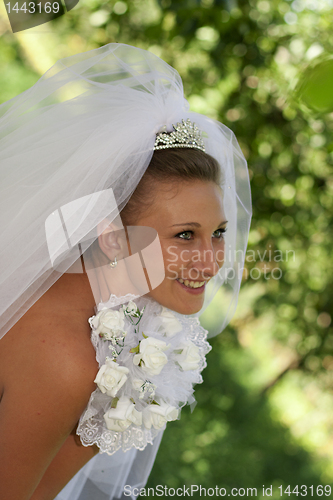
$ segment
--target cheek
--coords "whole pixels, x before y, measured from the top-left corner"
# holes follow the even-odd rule
[[[182,263],[182,249],[178,249],[177,245],[163,244],[162,242],[162,250],[164,261],[166,277],[167,276],[176,272],[180,267]]]
[[[223,240],[217,244],[215,248],[215,254],[216,260],[220,268],[221,268],[224,262],[225,258],[225,241]]]

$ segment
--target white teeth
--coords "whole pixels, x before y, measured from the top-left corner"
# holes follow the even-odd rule
[[[181,283],[190,288],[198,288],[202,287],[205,283],[205,281],[200,282],[196,282],[187,280],[184,281],[184,280],[180,278],[176,279]]]

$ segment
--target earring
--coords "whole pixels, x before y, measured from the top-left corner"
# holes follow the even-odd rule
[[[114,261],[110,261],[109,265],[111,268],[115,268],[116,267],[118,262],[117,263],[117,258],[115,257]]]

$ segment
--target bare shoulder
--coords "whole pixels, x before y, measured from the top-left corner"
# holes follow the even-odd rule
[[[70,385],[73,377],[73,383],[78,383],[85,377],[89,380],[96,368],[95,352],[90,340],[90,327],[88,323],[88,317],[94,314],[94,300],[90,289],[89,282],[83,280],[83,276],[63,275],[26,313],[13,327],[0,342],[0,380],[4,379],[16,381],[18,377],[16,375],[18,367],[33,378],[46,369],[49,375],[40,384],[48,384],[55,375],[59,385],[65,380],[67,386]]]
[[[54,386],[54,390],[66,388],[67,393],[73,390],[79,397],[81,389],[89,394],[94,387],[93,381],[98,367],[95,357],[95,351],[90,340],[90,329],[85,312],[74,310],[63,311],[55,309],[41,312],[30,311],[21,319],[1,341],[0,346],[0,377],[7,389],[19,384],[21,374],[26,382],[30,380],[37,384],[31,390],[39,391],[44,387],[49,389]]]
[[[0,342],[0,377],[2,388],[2,397],[0,405],[0,461],[9,466],[0,468],[0,500],[6,499],[21,500],[29,499],[54,458],[75,427],[80,416],[88,402],[90,394],[95,388],[94,380],[98,370],[94,349],[90,341],[90,328],[88,322],[90,308],[78,308],[75,301],[72,302],[73,307],[61,307],[61,302],[53,301],[50,308],[45,299],[26,313],[5,336]],[[14,470],[20,470],[20,484],[16,482]]]

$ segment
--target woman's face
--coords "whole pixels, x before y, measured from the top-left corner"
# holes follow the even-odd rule
[[[208,281],[218,272],[224,261],[224,241],[223,234],[226,229],[226,225],[221,188],[213,182],[207,181],[190,181],[177,184],[173,183],[157,183],[154,191],[155,197],[154,202],[147,213],[144,213],[136,223],[136,226],[150,226],[157,231],[161,244],[165,268],[165,277],[160,285],[147,294],[163,306],[183,314],[192,314],[199,311],[203,305],[205,289]]]

